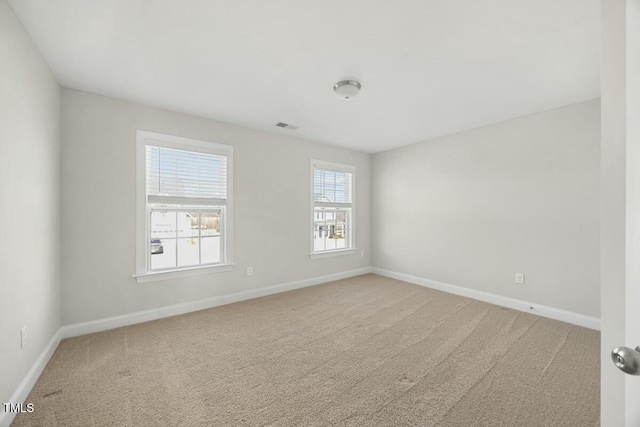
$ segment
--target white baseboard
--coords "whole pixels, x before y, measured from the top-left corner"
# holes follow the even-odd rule
[[[62,338],[68,338],[117,328],[201,310],[283,292],[320,284],[365,274],[371,273],[371,267],[366,267],[349,271],[275,285],[257,289],[219,296],[201,300],[142,311],[64,326],[60,329]]]
[[[29,403],[25,401],[59,344],[61,340],[61,330],[58,330],[49,342],[43,351],[11,397],[8,402],[13,404],[18,403]],[[11,423],[17,414],[12,412],[5,412],[3,406],[0,410],[0,427],[9,427]]]
[[[596,330],[600,330],[600,319],[595,317],[546,306],[512,298],[497,295],[486,292],[427,279],[410,275],[373,267],[372,272],[379,275],[454,294],[521,311],[526,312]]]

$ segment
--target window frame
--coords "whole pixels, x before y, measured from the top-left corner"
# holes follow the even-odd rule
[[[136,272],[133,276],[140,283],[206,274],[229,271],[233,270],[233,203],[233,146],[229,145],[142,130],[138,130],[136,136]],[[223,209],[224,213],[222,221],[221,236],[223,243],[221,250],[221,263],[183,267],[161,270],[151,270],[149,253],[150,231],[150,213],[152,209],[148,203],[147,190],[147,168],[146,149],[147,145],[159,147],[227,157],[227,180],[226,203]],[[167,210],[183,210],[182,206]],[[185,205],[184,209],[191,209]]]
[[[309,229],[309,236],[310,240],[309,247],[309,255],[311,259],[315,259],[355,254],[357,250],[356,243],[356,166],[354,165],[333,162],[316,159],[310,159],[310,212],[308,216],[310,220]],[[351,173],[351,206],[346,208],[350,210],[348,217],[347,227],[348,235],[347,240],[349,247],[341,249],[329,250],[316,252],[314,244],[314,230],[316,214],[316,204],[314,194],[314,173],[315,169],[323,169]],[[336,208],[344,208],[344,206],[336,206]]]

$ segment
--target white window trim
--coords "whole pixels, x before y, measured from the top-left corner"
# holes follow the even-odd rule
[[[142,283],[220,272],[231,271],[234,265],[233,258],[233,147],[229,145],[210,142],[140,130],[137,132],[136,159],[136,272],[133,276],[138,283]],[[227,156],[227,188],[226,211],[224,221],[224,237],[223,264],[198,266],[159,271],[150,271],[147,265],[148,259],[147,255],[149,236],[147,212],[146,175],[146,144],[167,148],[189,150],[217,155]]]
[[[343,249],[314,253],[310,254],[310,259],[317,259],[326,258],[345,255],[351,255],[356,254],[357,248],[352,248],[354,249],[348,248],[350,249]]]
[[[310,207],[309,218],[310,222],[309,227],[310,250],[309,255],[310,259],[316,259],[355,254],[357,250],[356,243],[356,235],[355,231],[356,225],[356,167],[352,165],[326,161],[315,159],[310,159]],[[316,168],[327,169],[338,171],[348,172],[352,174],[351,181],[352,187],[351,192],[352,200],[350,209],[351,209],[350,221],[349,240],[351,247],[343,249],[329,251],[315,252],[314,243],[314,228],[315,208],[316,204],[314,200],[314,169]]]

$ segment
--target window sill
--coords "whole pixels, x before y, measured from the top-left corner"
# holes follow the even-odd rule
[[[345,249],[330,251],[321,252],[313,253],[309,255],[311,259],[317,259],[331,257],[346,255],[350,255],[355,254],[357,249],[355,248],[351,248],[353,249]]]
[[[235,264],[221,264],[219,265],[203,266],[172,270],[168,270],[155,272],[150,272],[139,274],[134,274],[133,277],[136,278],[137,283],[144,283],[165,280],[184,277],[194,276],[215,273],[232,271]]]

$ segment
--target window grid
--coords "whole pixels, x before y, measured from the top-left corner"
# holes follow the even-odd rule
[[[159,271],[185,267],[215,265],[223,262],[223,254],[224,240],[221,231],[223,227],[222,220],[224,216],[224,208],[190,209],[172,209],[164,207],[152,207],[149,211],[150,237],[149,256],[148,264],[151,271]],[[155,267],[153,262],[154,254],[154,240],[160,240],[163,250],[166,243],[173,242],[175,249],[174,263],[161,267]],[[178,242],[190,240],[192,245],[198,246],[197,261],[186,264],[180,262],[181,250]],[[154,213],[163,215],[172,214],[176,218],[173,222],[176,226],[171,229],[153,229],[154,223]],[[218,238],[217,256],[213,256],[214,260],[210,262],[203,262],[204,241]],[[191,232],[180,231],[180,214],[189,215],[192,223],[190,227]],[[213,228],[207,228],[206,220],[204,220],[209,213]],[[193,217],[198,219],[193,223]],[[197,234],[193,232],[194,226]]]

